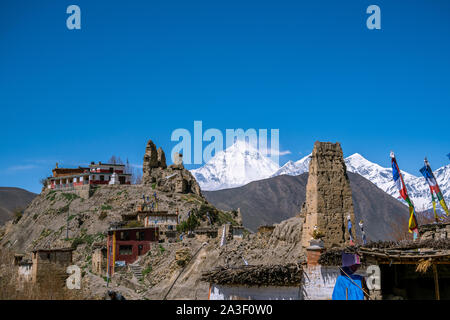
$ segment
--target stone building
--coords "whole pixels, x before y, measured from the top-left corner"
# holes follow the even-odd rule
[[[353,226],[355,222],[351,187],[347,173],[342,150],[340,143],[320,142],[315,142],[309,167],[309,173],[306,191],[306,200],[303,206],[301,214],[304,218],[302,234],[302,245],[304,248],[308,247],[313,236],[314,229],[323,235],[324,248],[329,248],[339,246],[349,242],[350,236],[347,227],[347,217],[350,217]],[[353,238],[355,234],[353,230]]]
[[[210,283],[208,300],[298,300],[302,299],[302,295],[301,284],[303,271],[300,266],[293,264],[285,265],[250,265],[233,268],[217,268],[202,274],[202,280]]]
[[[72,256],[73,248],[61,248],[59,249],[37,249],[32,251],[32,280],[34,283],[38,282],[42,280],[47,281],[50,276],[53,279],[61,280],[64,286],[65,280],[68,276],[66,272],[67,267],[72,264]]]
[[[408,241],[404,240],[397,242],[390,241],[373,243],[362,246],[356,246],[330,249],[321,253],[319,261],[320,267],[335,268],[341,266],[342,252],[352,252],[360,256],[361,266],[360,272],[365,273],[369,296],[371,300],[446,300],[450,299],[450,241],[446,239],[427,239],[429,240]]]
[[[177,236],[177,228],[179,216],[177,213],[169,213],[168,211],[154,210],[149,210],[147,211],[140,211],[137,216],[139,221],[143,221],[145,227],[153,227],[158,228],[159,232],[159,242],[164,242],[167,240],[170,242],[175,241]]]
[[[107,251],[106,244],[95,243],[93,244],[92,263],[92,271],[93,273],[101,276],[106,275],[107,271]]]

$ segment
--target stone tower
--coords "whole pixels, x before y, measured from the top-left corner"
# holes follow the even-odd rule
[[[353,207],[352,194],[340,143],[320,142],[316,141],[314,146],[309,167],[309,173],[306,191],[306,201],[302,210],[302,215],[304,219],[302,234],[302,247],[308,247],[315,227],[323,236],[324,247],[329,248],[349,244],[349,234],[347,226],[347,218],[349,215],[354,227],[354,211]],[[354,239],[355,232],[352,231]]]

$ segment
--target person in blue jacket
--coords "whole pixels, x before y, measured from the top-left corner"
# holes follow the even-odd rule
[[[363,289],[367,292],[367,287],[363,276],[354,274],[360,266],[359,261],[354,261],[353,264],[349,263],[348,262],[349,255],[344,253],[343,256],[343,265],[341,268],[341,275],[337,279],[333,292],[332,296],[332,300],[364,300],[364,294]]]

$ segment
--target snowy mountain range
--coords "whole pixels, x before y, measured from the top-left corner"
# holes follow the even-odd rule
[[[191,171],[203,190],[209,191],[236,187],[241,186],[253,181],[267,178],[280,168],[275,162],[264,156],[255,148],[248,143],[238,140],[237,142],[225,150],[217,153],[211,160],[202,167]]]
[[[210,191],[236,187],[244,185],[250,182],[280,175],[287,175],[296,176],[309,171],[310,154],[295,162],[289,161],[281,167],[263,155],[246,143],[239,141],[232,146],[216,155],[206,164],[202,167],[191,171],[201,186],[202,190]],[[369,161],[359,154],[355,153],[345,159],[348,171],[359,174],[373,183],[382,190],[395,198],[400,196],[394,184],[392,177],[392,169],[383,167],[375,163]],[[423,211],[432,208],[431,199],[429,188],[424,178],[402,171],[403,176],[410,196],[414,203],[417,211]],[[450,201],[450,164],[433,171],[447,203]]]

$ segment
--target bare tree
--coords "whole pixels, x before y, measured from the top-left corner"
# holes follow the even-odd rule
[[[41,178],[39,181],[41,185],[45,188],[47,187],[48,180],[46,179],[48,178]]]
[[[141,184],[142,182],[142,173],[140,169],[136,168],[133,173],[132,178],[133,184]]]
[[[116,156],[113,155],[113,157],[112,155],[108,161],[108,163],[113,164],[117,164],[117,161]]]
[[[108,161],[108,163],[113,164],[123,164],[123,162],[120,157],[118,157],[114,155],[112,155]]]
[[[133,170],[129,162],[128,157],[125,164],[125,173],[128,174],[132,174],[133,176]]]

